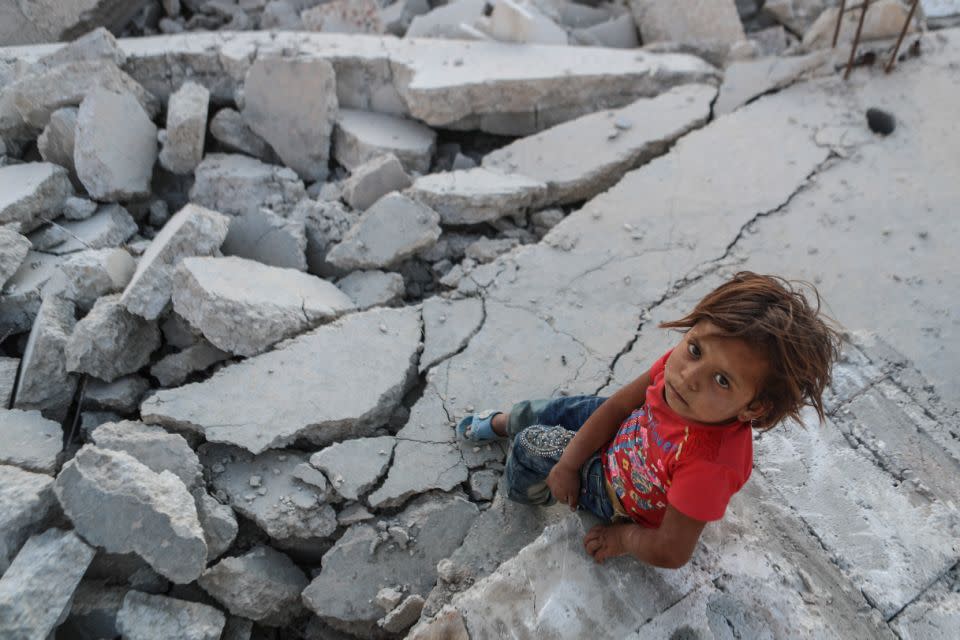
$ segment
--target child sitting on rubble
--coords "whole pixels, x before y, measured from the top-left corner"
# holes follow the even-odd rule
[[[793,284],[778,277],[741,272],[706,296],[686,317],[659,326],[683,330],[679,343],[656,361],[649,370],[608,398],[581,396],[519,402],[507,413],[492,411],[466,416],[457,427],[460,437],[476,442],[509,436],[514,442],[505,468],[510,499],[529,504],[565,503],[572,509],[585,508],[610,525],[595,525],[584,538],[585,549],[596,561],[627,554],[657,567],[677,568],[687,563],[707,522],[721,519],[732,496],[745,484],[752,470],[752,429],[767,430],[788,417],[799,421],[801,407],[812,406],[822,422],[824,415],[822,395],[839,348],[839,334],[821,318],[817,291],[815,308]]]

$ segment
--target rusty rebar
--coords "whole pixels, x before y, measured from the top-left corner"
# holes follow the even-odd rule
[[[845,0],[840,0],[839,11],[836,22],[835,29],[832,42],[832,48],[836,47],[843,17],[845,10]]]
[[[890,73],[895,63],[899,49],[915,13],[919,0],[913,0],[905,22],[902,28],[890,59],[885,69],[885,73]]]
[[[869,8],[870,0],[864,0],[857,28],[851,48],[850,54],[844,76],[844,80],[848,79],[852,69],[856,53],[860,39],[865,16]]]

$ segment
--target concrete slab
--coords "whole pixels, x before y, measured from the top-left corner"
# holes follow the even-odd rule
[[[386,154],[370,160],[356,168],[348,179],[343,182],[342,189],[343,199],[354,209],[365,210],[382,197],[390,193],[403,190],[413,183],[394,154]]]
[[[484,319],[483,300],[476,298],[470,298],[459,300],[448,300],[436,297],[432,297],[424,301],[422,310],[424,325],[425,344],[419,367],[421,373],[465,347],[469,339],[482,325]]]
[[[429,171],[437,134],[430,128],[416,121],[387,114],[343,108],[338,112],[333,135],[333,156],[340,164],[353,171],[363,164],[379,156],[389,153],[396,156],[406,170],[423,174]]]
[[[286,219],[267,209],[261,209],[257,212],[249,211],[231,219],[228,233],[221,249],[224,254],[250,259],[270,266],[296,269],[306,272],[307,266],[306,255],[307,239],[304,221]]]
[[[446,225],[462,225],[489,222],[506,216],[522,214],[535,203],[542,200],[547,190],[547,185],[539,180],[516,174],[509,174],[499,171],[479,167],[472,169],[430,174],[417,179],[407,192],[413,198],[419,200],[439,213],[442,223]]]
[[[63,447],[64,432],[59,423],[43,418],[39,411],[28,411],[0,409],[0,464],[17,466],[28,471],[53,475],[56,471],[59,455]]]
[[[202,483],[202,472],[199,460],[182,435],[167,432],[161,428],[136,421],[127,420],[118,422],[102,424],[89,434],[89,440],[99,448],[127,453],[154,472],[159,474],[166,470],[176,476],[189,489],[193,489]]]
[[[334,444],[310,456],[310,464],[325,473],[337,494],[348,500],[357,500],[375,486],[390,464],[397,438],[390,436],[359,438]]]

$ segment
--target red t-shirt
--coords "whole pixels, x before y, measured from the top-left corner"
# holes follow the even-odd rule
[[[628,515],[637,523],[655,528],[660,526],[668,503],[687,516],[702,521],[720,520],[730,499],[745,484],[752,470],[752,435],[749,424],[735,420],[723,425],[707,425],[682,418],[669,407],[664,397],[664,369],[669,350],[650,369],[651,383],[647,390],[645,404],[636,410],[623,422],[614,438],[603,451],[606,478],[615,491]]]

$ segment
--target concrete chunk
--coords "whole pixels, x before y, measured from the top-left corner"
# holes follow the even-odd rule
[[[326,179],[333,123],[338,107],[335,72],[330,62],[322,59],[297,59],[265,58],[256,60],[247,73],[244,86],[243,119],[251,129],[269,143],[286,165],[292,168],[303,179],[311,181]]]
[[[131,93],[118,93],[105,89],[97,89],[90,92],[81,103],[77,118],[74,157],[77,175],[92,198],[103,201],[116,201],[143,198],[150,195],[153,170],[157,157],[157,128]]]
[[[376,157],[389,153],[395,155],[406,170],[423,174],[428,172],[436,142],[436,133],[430,128],[417,121],[387,114],[351,109],[341,109],[336,118],[336,124],[333,135],[333,157],[341,164],[352,171]]]
[[[415,594],[408,597],[399,605],[382,618],[378,623],[384,630],[393,633],[400,633],[412,626],[419,618],[425,603],[424,597]]]
[[[227,214],[240,215],[266,207],[278,213],[286,213],[305,197],[306,193],[302,182],[293,171],[287,168],[267,164],[243,155],[212,153],[206,155],[195,171],[196,180],[190,191],[190,201]]]
[[[644,44],[663,42],[674,42],[692,46],[703,53],[712,62],[722,64],[733,45],[746,39],[734,0],[726,0],[704,3],[697,0],[631,0],[630,5]]]
[[[304,610],[299,596],[309,582],[306,576],[286,555],[268,547],[258,545],[242,556],[228,557],[206,570],[198,581],[199,585],[232,613],[262,624],[274,626],[285,626]]]
[[[432,297],[423,302],[423,311],[425,346],[420,361],[420,372],[422,373],[442,360],[463,348],[469,339],[481,326],[484,314],[482,300],[478,298],[470,298],[453,301]]]
[[[398,159],[392,154],[387,154],[373,159],[356,168],[351,175],[343,184],[343,199],[354,209],[365,210],[386,194],[408,188],[412,183],[410,177],[405,173]]]
[[[516,174],[510,175],[484,168],[476,168],[429,175],[418,178],[408,192],[414,198],[423,202],[438,212],[443,224],[460,225],[487,222],[507,216],[520,214],[535,203],[541,201],[547,192],[547,185],[539,180]]]
[[[0,464],[16,466],[26,470],[41,473],[54,474],[57,466],[57,458],[62,448],[64,433],[59,423],[43,418],[39,411],[6,410],[0,407]]]
[[[283,269],[236,257],[210,258],[184,258],[178,267],[172,299],[176,313],[198,328],[214,346],[235,354],[249,356],[262,352],[275,343],[354,309],[352,301],[331,283],[311,275],[291,269]]]
[[[487,0],[454,0],[453,2],[437,7],[426,13],[413,17],[406,32],[406,38],[454,38],[463,36],[463,29],[461,25],[472,25],[475,21],[483,16]]]
[[[178,477],[189,490],[202,483],[202,470],[198,458],[182,435],[170,433],[159,427],[129,420],[119,422],[102,424],[90,434],[90,440],[99,448],[125,452],[157,474],[168,471]]]
[[[234,109],[224,108],[217,112],[210,122],[210,134],[229,151],[243,153],[265,161],[270,159],[274,153],[268,143],[250,129],[244,121],[242,115]]]
[[[122,291],[132,278],[137,264],[126,250],[118,248],[105,248],[82,251],[69,255],[56,267],[56,271],[44,285],[42,291],[44,297],[57,296],[75,303],[80,310],[88,311],[101,296]]]
[[[151,355],[161,344],[160,332],[155,322],[146,320],[129,312],[122,304],[120,294],[113,294],[99,298],[92,310],[76,326],[65,346],[66,366],[68,371],[86,373],[105,381],[110,382],[121,376],[136,372],[147,364]]]
[[[181,351],[164,356],[151,367],[150,374],[157,379],[162,387],[180,386],[191,374],[205,370],[214,364],[230,358],[230,354],[217,348],[202,340],[201,342],[188,346]]]
[[[63,468],[54,487],[59,502],[79,533],[85,540],[112,553],[134,552],[147,561],[154,570],[175,583],[184,584],[194,580],[202,573],[207,557],[207,548],[193,499],[180,479],[168,471],[156,473],[126,453],[85,445]]]
[[[52,219],[58,216],[67,197],[73,195],[73,189],[66,169],[57,165],[45,162],[38,162],[0,166],[0,225],[11,223],[19,224],[21,232],[26,233],[38,227],[46,220]]]
[[[396,440],[393,436],[384,436],[369,438],[360,438],[334,444],[310,456],[310,464],[326,474],[338,494],[348,500],[357,500],[374,486],[389,466]]]
[[[20,360],[17,358],[12,358],[0,356],[0,407],[6,407],[10,406],[10,402],[14,391],[16,378]]]
[[[83,575],[94,556],[94,550],[82,541],[74,532],[57,529],[51,529],[41,534],[30,538],[0,580],[0,629],[4,629],[4,637],[13,640],[28,640],[48,637],[68,614],[72,597]]]
[[[53,112],[47,125],[37,140],[37,146],[42,158],[47,162],[53,163],[66,168],[76,183],[76,170],[74,161],[75,133],[78,111],[77,107],[66,107]]]
[[[30,331],[41,304],[41,291],[43,286],[56,272],[57,266],[62,262],[62,258],[41,252],[30,251],[18,270],[7,282],[0,296],[0,325],[15,333]]]
[[[50,69],[60,65],[72,62],[91,60],[109,60],[118,66],[122,66],[126,61],[126,55],[120,50],[117,40],[110,31],[100,26],[89,31],[52,53],[44,56],[37,61],[32,70]]]
[[[63,221],[50,229],[66,236],[63,242],[42,250],[58,255],[78,252],[88,249],[114,248],[120,246],[138,232],[138,226],[127,210],[118,204],[112,204],[100,208],[98,212],[89,218],[78,221]]]
[[[335,0],[304,10],[301,14],[301,18],[306,29],[313,31],[320,31],[328,33],[360,33],[379,34],[384,32],[384,26],[380,14],[380,4],[375,0]]]
[[[151,595],[132,590],[127,593],[117,619],[117,628],[127,640],[155,640],[159,638],[181,638],[185,640],[219,640],[226,622],[226,616],[214,607],[160,595]]]
[[[170,219],[154,239],[138,263],[137,269],[122,295],[121,300],[128,310],[149,320],[157,318],[169,302],[172,291],[174,270],[184,257],[211,255],[219,248],[227,235],[229,219],[221,214],[196,205],[188,204]]]
[[[146,0],[136,0],[120,2],[105,0],[81,0],[77,2],[63,3],[56,0],[39,0],[5,13],[3,22],[0,26],[0,42],[4,46],[55,42],[74,37],[101,25],[119,31],[147,4]],[[96,29],[93,33],[78,39],[78,43],[90,46],[90,40],[101,42],[103,29]],[[57,53],[48,57],[56,59]],[[74,47],[71,53],[78,53]]]
[[[354,272],[337,282],[337,286],[352,299],[358,310],[365,310],[377,306],[390,306],[400,301],[406,291],[403,278],[399,273],[389,273],[377,270],[370,270],[362,271],[358,270]]]
[[[305,226],[303,220],[292,220],[279,216],[266,208],[258,211],[248,211],[242,215],[231,219],[229,231],[222,247],[223,254],[250,259],[270,266],[295,269],[306,271],[307,267],[306,254],[307,240]]]
[[[14,394],[14,407],[21,409],[39,409],[46,417],[59,421],[65,418],[73,397],[76,386],[76,376],[68,372],[66,349],[70,336],[75,329],[74,305],[68,301],[52,297],[43,301],[37,314],[21,363],[21,372]]]
[[[307,240],[306,257],[310,273],[324,277],[343,275],[343,272],[328,262],[326,258],[330,247],[340,241],[359,218],[359,213],[349,210],[338,202],[321,202],[303,199],[289,216],[293,219],[304,223]]]
[[[166,129],[163,135],[163,146],[159,155],[159,160],[162,166],[173,173],[186,174],[194,170],[203,158],[203,153],[209,101],[209,89],[194,82],[185,82],[169,99],[167,111]]]
[[[109,383],[94,379],[89,379],[86,384],[84,392],[83,409],[88,410],[113,411],[122,414],[129,414],[135,412],[139,406],[140,400],[144,394],[150,387],[150,383],[140,375],[128,375]]]
[[[236,518],[232,509],[227,505],[222,504],[213,497],[207,494],[203,486],[197,486],[192,491],[197,509],[199,519],[208,548],[208,562],[220,556],[228,550],[236,538],[239,528]]]
[[[482,29],[498,41],[529,44],[568,45],[568,39],[566,31],[541,12],[535,4],[510,0],[496,0],[488,21],[479,24]]]
[[[13,275],[14,275],[23,263],[27,256],[31,247],[30,240],[16,232],[11,226],[0,226],[0,290]]]
[[[48,475],[29,472],[13,466],[0,465],[0,574],[5,572],[22,545],[30,536],[43,530],[58,512],[57,502],[52,489],[54,480]]]
[[[434,245],[441,234],[440,217],[434,210],[401,194],[392,193],[381,198],[363,214],[357,222],[344,236],[340,243],[332,247],[326,257],[327,261],[337,267],[345,270],[387,268],[395,265],[418,252]]]
[[[97,211],[98,207],[97,203],[91,200],[79,197],[71,196],[65,200],[62,213],[63,217],[68,220],[83,220],[89,218]],[[71,152],[71,164],[72,162],[72,150]]]

